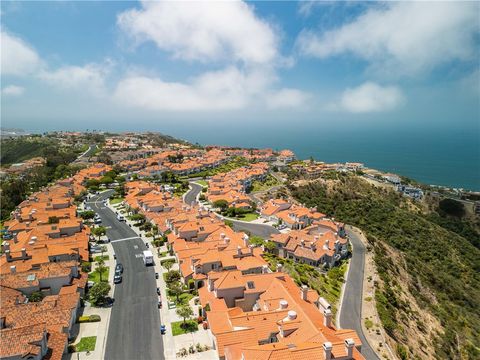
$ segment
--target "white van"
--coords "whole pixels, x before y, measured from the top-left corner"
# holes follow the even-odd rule
[[[144,251],[143,252],[143,257],[144,263],[146,266],[153,265],[153,255],[151,251],[150,250],[146,250]]]

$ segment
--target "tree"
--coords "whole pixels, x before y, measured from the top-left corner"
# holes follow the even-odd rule
[[[44,296],[40,291],[36,291],[32,293],[28,298],[30,302],[41,302],[43,300]]]
[[[105,235],[106,233],[106,228],[103,226],[97,226],[99,227],[92,228],[91,231],[94,236],[98,236],[98,240],[100,240],[101,236]]]
[[[145,215],[141,214],[135,214],[130,217],[130,219],[133,221],[144,222],[145,220]]]
[[[111,287],[110,286],[107,282],[100,282],[98,283],[97,283],[90,289],[89,294],[89,298],[91,303],[95,305],[101,304],[105,299],[109,292]]]
[[[255,246],[260,246],[265,244],[265,243],[264,239],[259,236],[254,235],[249,238],[250,245],[251,244]]]
[[[213,204],[214,207],[216,208],[220,208],[222,212],[228,208],[228,202],[226,200],[220,199],[221,200],[216,200]]]
[[[85,220],[92,219],[95,217],[95,212],[92,210],[87,210],[89,211],[85,211],[81,213],[80,212],[80,217]]]
[[[172,260],[167,260],[162,263],[162,265],[167,271],[168,272],[169,272],[175,262],[175,260],[171,259]]]
[[[181,283],[177,281],[178,282],[171,283],[168,288],[171,294],[175,296],[176,297],[176,301],[178,304],[179,300],[179,296],[183,293],[183,289]]]
[[[276,248],[276,246],[274,242],[270,241],[269,241],[265,243],[264,247],[267,252],[271,252],[272,253]]]
[[[186,322],[186,320],[191,318],[193,315],[193,311],[189,305],[185,305],[178,307],[176,310],[176,312],[178,316],[183,318],[183,326],[185,326]]]
[[[181,276],[179,272],[180,271],[172,270],[168,272],[165,277],[165,280],[168,285],[171,284],[172,284],[180,280]]]
[[[100,282],[102,282],[102,275],[105,271],[106,269],[105,262],[103,258],[103,253],[102,251],[102,256],[98,262],[97,261],[97,266],[95,270],[99,275]]]

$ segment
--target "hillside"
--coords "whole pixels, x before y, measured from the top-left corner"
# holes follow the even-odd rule
[[[1,152],[0,163],[3,165],[9,165],[15,163],[21,162],[28,159],[44,155],[44,150],[50,146],[54,145],[52,140],[40,137],[18,137],[16,138],[12,138],[2,139],[1,144]]]
[[[317,206],[319,211],[333,215],[336,219],[356,226],[364,230],[375,254],[375,261],[381,280],[377,285],[376,298],[378,312],[386,332],[397,345],[396,349],[401,358],[476,359],[480,358],[480,250],[472,244],[477,244],[480,236],[475,226],[462,222],[447,220],[436,213],[425,211],[394,191],[378,188],[353,175],[344,175],[335,181],[310,183],[302,186],[291,186],[290,191],[297,200],[309,206]]]

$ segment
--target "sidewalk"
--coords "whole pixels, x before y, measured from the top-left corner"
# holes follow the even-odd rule
[[[95,350],[87,354],[86,352],[81,352],[69,354],[69,359],[103,359],[105,356],[105,352],[111,311],[111,307],[106,308],[102,307],[93,307],[86,299],[83,311],[83,316],[98,315],[102,318],[100,322],[76,324],[74,326],[78,328],[78,334],[75,340],[74,345],[80,341],[82,337],[97,336]],[[109,260],[105,260],[105,264],[109,269],[108,281],[111,286],[109,296],[113,298],[114,287],[113,283],[113,279],[115,268],[115,261],[113,257],[113,245],[109,244],[102,244],[106,246],[107,250],[104,254],[109,256]],[[92,271],[94,271],[96,267],[96,262],[92,262]],[[103,255],[99,253],[97,254],[92,254],[92,258]],[[106,235],[102,239],[106,239]]]

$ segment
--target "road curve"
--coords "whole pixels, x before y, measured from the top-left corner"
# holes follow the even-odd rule
[[[193,182],[190,182],[189,184],[191,188],[184,196],[184,199],[183,199],[186,204],[190,205],[194,202],[196,202],[196,198],[199,193],[201,192],[202,188],[202,186]]]
[[[361,322],[361,313],[363,294],[363,283],[365,263],[365,254],[366,250],[365,246],[356,233],[347,230],[348,235],[353,248],[350,263],[347,281],[345,288],[343,297],[343,301],[341,305],[339,321],[339,328],[354,329],[362,341],[362,355],[368,360],[375,360],[379,359],[367,341],[364,335]]]
[[[127,360],[135,359],[150,360],[164,359],[164,351],[163,342],[160,332],[160,316],[157,306],[158,297],[156,293],[156,282],[153,267],[145,267],[141,255],[146,245],[129,226],[117,220],[114,212],[103,205],[103,199],[107,198],[111,192],[105,192],[89,200],[89,206],[102,217],[102,225],[107,227],[107,235],[111,241],[118,261],[124,265],[123,282],[114,286],[114,297],[115,301],[110,318],[104,359]],[[133,239],[115,242],[115,240],[132,238]]]

